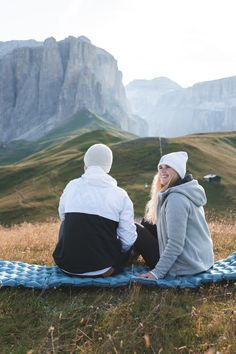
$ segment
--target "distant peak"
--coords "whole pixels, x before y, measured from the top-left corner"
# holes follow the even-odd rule
[[[172,80],[166,77],[162,76],[161,77],[150,79],[137,79],[130,82],[126,87],[130,89],[131,88],[135,87],[144,88],[151,88],[169,87],[171,86],[173,88],[181,88],[181,86]]]
[[[91,44],[91,43],[90,39],[85,36],[82,36],[78,37],[79,41],[85,42]]]
[[[56,42],[56,39],[55,38],[51,36],[51,37],[46,38],[44,42],[45,44],[54,43]]]

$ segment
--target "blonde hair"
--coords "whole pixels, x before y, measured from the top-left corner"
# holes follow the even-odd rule
[[[164,186],[161,184],[159,174],[158,172],[154,177],[153,180],[151,187],[150,194],[150,199],[146,205],[144,219],[153,225],[157,223],[157,214],[158,196],[160,192],[163,192],[169,188],[175,185],[175,184],[180,177],[177,173],[174,174],[168,183]]]

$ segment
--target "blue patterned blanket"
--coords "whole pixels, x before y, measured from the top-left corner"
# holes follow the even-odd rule
[[[163,279],[155,280],[151,280],[140,278],[138,275],[148,270],[147,268],[139,266],[132,266],[125,269],[121,274],[104,278],[87,278],[71,277],[66,275],[56,266],[35,265],[22,262],[0,260],[0,287],[15,287],[22,286],[27,288],[46,289],[63,286],[70,286],[85,287],[89,286],[102,287],[115,287],[127,285],[133,283],[138,283],[146,285],[151,285],[159,287],[184,288],[195,288],[206,283],[218,283],[222,281],[236,281],[236,251],[228,257],[219,261],[216,261],[212,269],[197,275],[191,276],[184,276],[173,278],[168,277]]]

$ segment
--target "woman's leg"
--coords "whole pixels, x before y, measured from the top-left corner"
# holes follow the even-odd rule
[[[154,268],[158,261],[160,257],[159,254],[159,246],[157,237],[155,237],[155,234],[151,233],[147,228],[140,224],[136,223],[137,233],[137,238],[134,244],[134,250],[140,254],[143,258],[146,264],[152,269]]]
[[[141,221],[141,225],[143,225],[152,235],[158,239],[157,230],[157,229],[156,225],[150,224],[149,222],[145,221],[144,217]]]

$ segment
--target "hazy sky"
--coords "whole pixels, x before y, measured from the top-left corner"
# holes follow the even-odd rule
[[[236,23],[235,19],[236,9],[236,0],[0,0],[0,41],[6,41],[16,39],[30,39],[43,40],[52,35],[58,41],[71,35],[77,37],[83,35],[87,36],[93,44],[106,50],[112,54],[118,62],[118,67],[122,71],[124,85],[134,79],[149,79],[161,76],[165,76],[175,81],[184,87],[189,86],[197,82],[211,80],[236,75]]]

